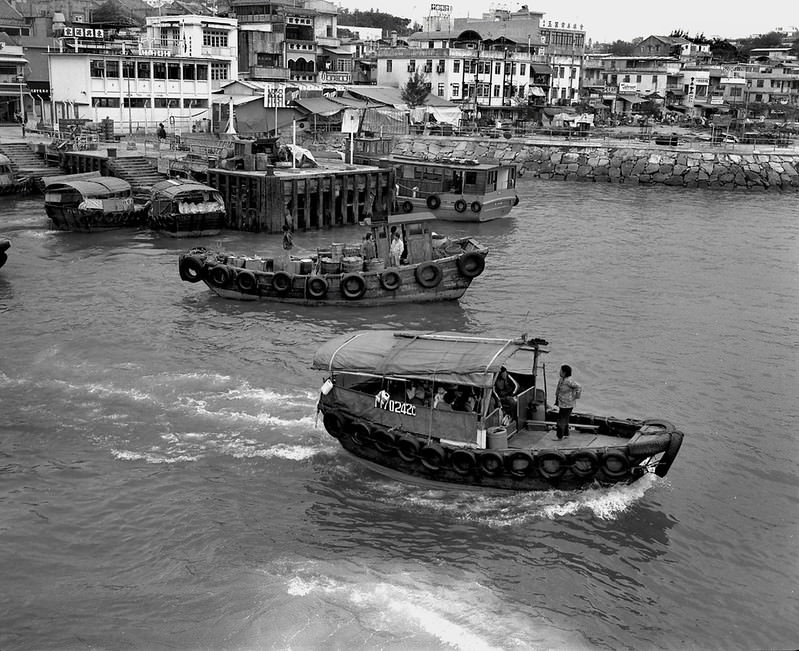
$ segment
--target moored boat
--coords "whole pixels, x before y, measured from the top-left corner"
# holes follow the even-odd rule
[[[3,154],[0,154],[0,194],[4,194],[17,192],[20,186],[13,169],[11,161],[8,157]]]
[[[45,185],[45,210],[55,229],[62,230],[87,232],[127,227],[135,227],[144,225],[148,204],[134,204],[131,184],[117,177],[79,175],[74,179],[63,176],[44,179]]]
[[[517,173],[514,165],[452,157],[430,156],[419,158],[393,155],[379,160],[379,166],[392,166],[396,171],[396,192],[395,201],[398,212],[408,213],[420,210],[430,210],[438,219],[462,222],[484,222],[506,216],[520,202],[516,190]]]
[[[376,306],[396,303],[453,300],[461,297],[475,278],[483,272],[488,249],[469,237],[452,239],[434,236],[429,224],[436,218],[428,213],[412,215],[392,215],[383,221],[371,223],[368,228],[375,241],[374,255],[366,255],[360,243],[349,245],[333,243],[331,248],[308,257],[286,256],[279,258],[250,257],[199,248],[192,249],[179,257],[179,277],[188,282],[204,282],[214,292],[223,298],[318,305]],[[389,241],[394,230],[403,236],[407,257],[398,265],[390,266]]]
[[[634,482],[649,473],[665,477],[681,446],[684,434],[667,421],[624,419],[587,413],[572,413],[569,435],[559,440],[554,430],[556,416],[549,404],[542,355],[548,352],[543,339],[502,339],[452,333],[373,330],[339,336],[323,344],[314,355],[313,367],[327,372],[318,403],[325,428],[348,451],[378,470],[403,477],[474,487],[516,490],[578,489],[589,486]],[[512,399],[501,402],[494,389],[497,377],[504,366],[518,387]]]
[[[150,210],[148,220],[148,226],[159,233],[173,237],[192,237],[216,235],[220,233],[225,223],[225,206],[221,194],[215,189],[199,182],[183,179],[167,179],[153,185],[151,192]]]

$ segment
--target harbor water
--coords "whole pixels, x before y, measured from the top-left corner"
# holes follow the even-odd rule
[[[435,224],[437,232],[473,236],[490,248],[486,268],[459,302],[390,308],[330,309],[227,301],[178,278],[178,253],[198,244],[278,257],[281,236],[229,232],[209,240],[177,241],[142,230],[81,234],[49,231],[41,197],[0,197],[0,237],[12,240],[0,288],[0,650],[18,649],[783,649],[799,645],[797,585],[799,332],[799,212],[795,194],[761,194],[520,180],[520,203],[508,218],[479,225]],[[324,374],[309,368],[316,346],[338,333],[373,327],[429,329],[512,336],[527,333],[550,341],[546,377],[551,391],[560,364],[569,363],[584,390],[577,409],[621,417],[665,418],[686,432],[685,442],[667,478],[648,477],[634,485],[574,492],[491,493],[403,483],[377,474],[346,454],[322,427],[314,409]],[[305,257],[336,242],[358,241],[363,233],[356,227],[294,235],[295,253]]]

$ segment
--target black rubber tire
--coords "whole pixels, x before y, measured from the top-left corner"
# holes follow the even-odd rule
[[[387,291],[396,291],[401,285],[402,281],[400,273],[394,269],[388,269],[380,274],[379,281],[382,288]]]
[[[198,258],[190,255],[186,255],[180,261],[179,266],[180,276],[182,280],[194,283],[201,281],[203,276],[203,262]]]
[[[566,458],[561,452],[555,451],[547,451],[536,456],[536,463],[538,470],[542,477],[549,480],[556,480],[563,476],[566,470],[567,464]]]
[[[427,197],[426,202],[427,207],[431,210],[435,210],[439,208],[441,204],[440,198],[436,195],[431,195]]]
[[[248,294],[253,293],[257,291],[257,280],[255,275],[253,272],[244,270],[239,272],[236,278],[236,283],[238,287],[243,293]]]
[[[329,287],[327,280],[323,276],[316,275],[308,277],[306,287],[308,296],[313,299],[323,299],[327,294]]]
[[[350,300],[357,300],[364,296],[366,292],[366,281],[358,272],[351,272],[343,275],[340,281],[340,290],[343,296]]]
[[[418,284],[425,288],[429,289],[438,286],[443,278],[443,272],[440,266],[436,263],[432,261],[427,261],[419,264],[419,265],[415,270],[415,277]]]
[[[457,263],[459,272],[466,278],[473,278],[479,276],[485,270],[485,260],[483,256],[474,251],[469,251],[458,256]]]
[[[293,282],[293,276],[287,272],[283,271],[278,271],[273,275],[271,283],[272,288],[277,294],[282,295],[287,293],[291,289]]]
[[[459,199],[455,202],[454,207],[455,211],[459,213],[463,213],[466,209],[467,207],[467,203],[463,199]]]

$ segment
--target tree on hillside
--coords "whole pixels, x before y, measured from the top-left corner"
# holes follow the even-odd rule
[[[722,63],[729,63],[738,62],[740,59],[740,54],[737,48],[725,39],[714,38],[710,44],[710,49],[713,62]]]
[[[617,40],[608,45],[610,54],[618,56],[629,56],[633,55],[634,43],[621,40]]]
[[[401,89],[401,99],[412,109],[423,104],[430,90],[430,86],[424,73],[419,70],[416,71],[410,75],[407,82]]]
[[[416,26],[410,27],[411,19],[399,17],[380,11],[372,9],[368,11],[351,10],[341,7],[339,11],[337,22],[340,27],[360,27],[379,28],[383,31],[383,36],[387,37],[391,31],[396,31],[401,37],[410,34]]]

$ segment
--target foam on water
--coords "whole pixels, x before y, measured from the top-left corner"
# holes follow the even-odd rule
[[[276,572],[285,582],[286,593],[297,600],[299,604],[288,604],[293,611],[338,610],[342,618],[356,612],[359,626],[379,635],[384,634],[393,640],[404,639],[409,648],[429,648],[440,644],[447,648],[475,650],[584,647],[585,643],[578,634],[566,634],[548,622],[545,616],[522,603],[517,604],[519,609],[509,609],[504,598],[490,587],[493,581],[476,573],[451,576],[441,573],[441,568],[433,570],[397,566],[363,569],[352,563],[286,562],[269,569],[269,574]]]

